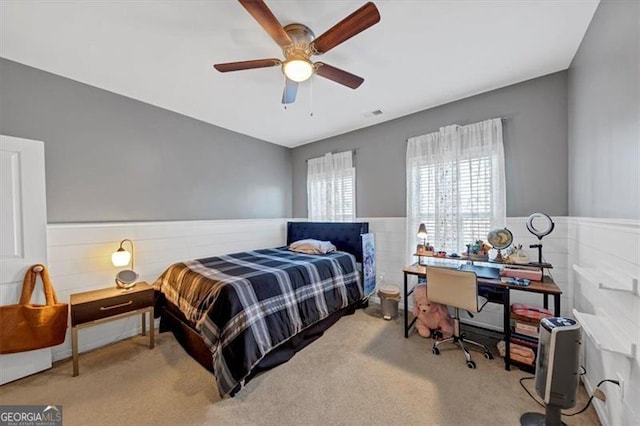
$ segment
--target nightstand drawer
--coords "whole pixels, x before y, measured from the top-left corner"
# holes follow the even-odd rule
[[[146,285],[144,287],[134,288],[128,291],[124,291],[116,288],[93,292],[85,293],[88,297],[80,301],[72,301],[71,309],[72,323],[73,326],[132,311],[153,306],[154,300],[154,291],[150,286]]]

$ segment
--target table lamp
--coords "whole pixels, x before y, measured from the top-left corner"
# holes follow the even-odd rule
[[[423,242],[426,247],[426,239],[428,235],[427,232],[426,227],[424,223],[421,223],[418,230],[417,237],[423,239]]]
[[[134,246],[132,241],[128,239],[123,239],[120,243],[119,247],[116,251],[112,253],[112,262],[114,266],[119,267],[126,266],[131,264],[131,269],[126,269],[119,272],[116,276],[115,280],[117,287],[121,288],[128,289],[134,286],[139,275],[134,270]],[[131,252],[124,249],[123,244],[127,241],[130,246]]]
[[[418,230],[417,237],[423,239],[423,244],[418,244],[417,249],[417,254],[425,256],[433,254],[433,249],[428,245],[426,240],[428,235],[425,224],[421,223]]]

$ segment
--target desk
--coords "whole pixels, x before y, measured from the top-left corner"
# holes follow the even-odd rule
[[[553,295],[554,303],[554,316],[560,316],[560,298],[562,291],[553,281],[550,277],[544,276],[542,281],[531,281],[529,286],[516,286],[506,284],[499,280],[493,280],[481,278],[477,279],[478,284],[484,286],[492,288],[499,297],[499,299],[489,297],[489,301],[495,303],[501,303],[504,309],[503,322],[503,326],[505,342],[505,369],[510,370],[511,361],[510,358],[510,340],[511,336],[510,317],[510,291],[513,290],[531,292],[542,294],[544,299],[544,307],[548,309],[548,297]],[[417,318],[416,316],[409,323],[408,303],[408,299],[415,289],[408,289],[408,276],[411,275],[426,278],[426,266],[414,264],[404,268],[404,289],[403,293],[404,299],[404,330],[405,338],[408,338],[410,329],[414,324]]]

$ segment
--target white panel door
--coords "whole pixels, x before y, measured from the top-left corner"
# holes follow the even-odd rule
[[[0,135],[0,305],[13,304],[18,302],[21,290],[23,277],[28,267],[36,263],[47,263],[46,227],[46,202],[44,156],[44,144],[41,142]],[[0,356],[0,385],[51,367],[51,348]],[[35,303],[43,303],[45,298],[40,285],[31,301]]]

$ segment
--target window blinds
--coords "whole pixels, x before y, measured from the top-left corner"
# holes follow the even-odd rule
[[[308,214],[309,219],[315,221],[355,221],[355,170],[353,166],[352,151],[333,154],[329,153],[321,157],[308,160],[307,186]]]

